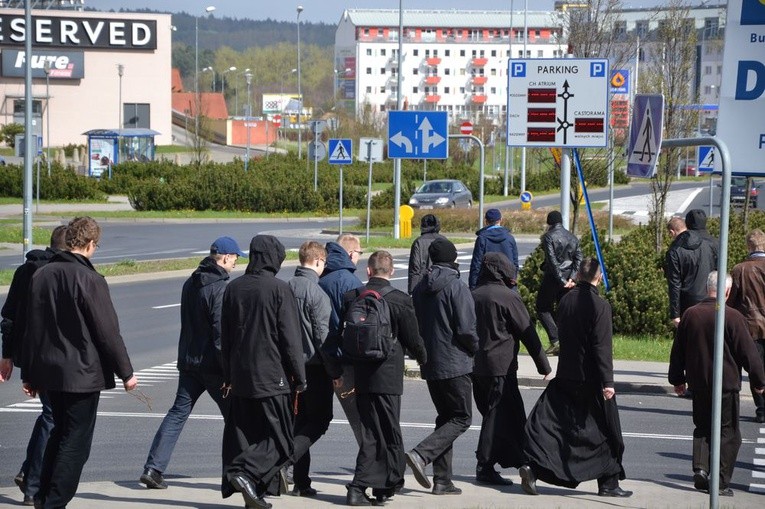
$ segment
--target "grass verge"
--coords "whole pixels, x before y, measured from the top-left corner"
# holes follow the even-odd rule
[[[0,223],[0,243],[14,243],[21,244],[23,241],[23,227],[19,225],[17,221],[13,223]],[[51,230],[40,227],[33,227],[32,234],[32,243],[39,245],[46,245],[50,242]]]

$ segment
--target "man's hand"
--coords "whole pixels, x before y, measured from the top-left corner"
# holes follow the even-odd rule
[[[134,390],[137,386],[138,384],[138,380],[134,374],[133,376],[123,383],[123,384],[125,391],[130,391]]]
[[[333,387],[335,388],[339,388],[343,386],[343,377],[341,376],[333,380]]]
[[[671,321],[671,325],[672,325],[676,328],[678,327],[680,322],[680,318],[678,316],[677,318],[673,318]]]
[[[547,381],[551,380],[554,376],[552,373],[552,372],[545,375],[544,374],[543,380]]]
[[[576,285],[575,281],[571,279],[567,279],[569,280],[564,284],[564,288],[569,289],[575,287]]]
[[[22,386],[22,389],[24,393],[25,394],[29,397],[33,398],[37,396],[37,390],[33,388],[31,384],[24,382]]]
[[[11,359],[7,358],[2,358],[0,361],[0,383],[10,380],[13,369],[13,363]]]
[[[674,386],[674,390],[677,396],[681,396],[685,395],[686,391],[686,384],[679,384],[681,385],[676,385]]]
[[[607,387],[603,389],[603,396],[605,400],[609,400],[613,398],[615,394],[615,389],[611,387]]]

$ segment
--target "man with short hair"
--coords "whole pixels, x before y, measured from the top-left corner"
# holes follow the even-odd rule
[[[352,506],[368,506],[373,504],[366,494],[367,488],[372,488],[372,495],[377,498],[376,503],[381,503],[391,497],[402,487],[405,464],[403,442],[400,425],[401,399],[403,392],[404,356],[405,349],[421,366],[427,362],[427,354],[418,331],[417,319],[409,296],[398,290],[386,290],[391,287],[390,279],[394,273],[392,256],[386,251],[377,251],[370,256],[367,266],[368,283],[365,288],[382,295],[389,308],[393,342],[387,358],[379,362],[354,362],[356,398],[361,426],[361,440],[353,480],[347,486],[346,504]],[[348,309],[360,293],[359,289],[346,293],[344,300],[344,309]]]
[[[35,506],[46,508],[66,507],[76,493],[81,473],[89,455],[97,414],[100,391],[115,388],[115,373],[122,381],[126,391],[134,390],[138,383],[119,330],[118,319],[111,300],[107,283],[90,262],[99,245],[101,230],[97,222],[89,217],[76,217],[67,226],[65,240],[67,250],[56,253],[47,264],[36,272],[31,283],[27,304],[20,321],[25,333],[22,341],[21,372],[25,394],[34,397],[39,391],[45,391],[50,401],[55,425],[47,444],[42,467],[40,489],[34,499]]]
[[[500,252],[506,255],[518,272],[519,268],[518,251],[516,242],[509,230],[501,226],[502,218],[501,212],[495,208],[491,208],[485,214],[485,226],[476,232],[477,238],[474,246],[470,268],[469,277],[469,289],[474,289],[477,283],[481,265],[484,255],[489,252]]]
[[[428,254],[428,247],[436,238],[445,238],[440,233],[440,221],[434,214],[427,214],[422,217],[420,230],[421,234],[413,243],[410,250],[410,254],[408,270],[408,293],[411,295],[416,286],[429,269],[432,264]]]
[[[291,494],[306,497],[314,497],[318,492],[311,486],[310,469],[310,447],[326,432],[333,417],[333,380],[341,376],[339,368],[331,358],[325,358],[323,346],[327,336],[331,311],[331,304],[328,295],[318,286],[319,278],[324,269],[327,255],[325,248],[315,241],[307,241],[300,246],[299,253],[300,266],[296,267],[294,277],[288,282],[297,300],[304,357],[307,389],[297,395],[297,414],[295,420],[294,449],[292,460],[294,464],[294,487]]]
[[[231,398],[228,417],[225,421],[222,452],[224,470],[221,489],[225,498],[237,491],[241,493],[247,506],[263,509],[272,507],[263,497],[267,494],[278,495],[287,492],[287,481],[281,469],[289,463],[293,450],[294,393],[304,389],[305,375],[297,301],[288,283],[276,277],[285,258],[285,248],[277,238],[269,235],[256,235],[250,242],[249,262],[244,274],[230,283],[224,292],[221,325],[221,336],[224,394]]]
[[[430,395],[437,412],[436,429],[407,454],[407,462],[421,486],[430,489],[432,484],[423,471],[428,464],[433,463],[434,484],[431,493],[438,495],[459,495],[462,491],[452,483],[452,443],[469,428],[472,421],[472,393],[471,374],[473,370],[473,357],[477,351],[479,342],[476,330],[475,305],[469,289],[460,279],[456,247],[448,239],[435,239],[429,247],[429,254],[433,264],[430,271],[415,288],[413,298],[421,335],[424,341],[428,356],[428,363],[422,366],[421,373],[427,384]]]
[[[678,395],[684,394],[687,386],[692,390],[694,423],[692,468],[695,489],[705,491],[709,490],[710,450],[712,431],[712,393],[714,381],[713,368],[714,361],[718,275],[717,271],[711,271],[706,282],[707,297],[701,302],[687,309],[682,315],[671,352],[668,378]],[[741,435],[739,423],[739,395],[741,387],[741,369],[746,370],[750,378],[750,384],[759,395],[765,388],[765,375],[762,362],[750,335],[746,318],[739,312],[726,304],[724,312],[724,349],[722,371],[722,393],[720,422],[719,453],[719,495],[733,496],[730,483],[741,443]],[[729,298],[733,278],[726,274],[725,298]]]
[[[50,240],[50,246],[44,250],[33,249],[25,255],[26,261],[15,272],[1,313],[2,319],[0,326],[2,333],[2,359],[0,359],[0,383],[10,379],[14,364],[20,365],[21,343],[24,333],[15,323],[20,310],[25,308],[29,293],[29,289],[33,274],[41,267],[48,263],[57,252],[65,249],[66,226],[60,225],[53,230]],[[49,400],[46,393],[42,390],[38,395],[43,409],[35,422],[27,447],[26,457],[14,481],[24,495],[22,505],[32,505],[40,486],[40,476],[44,451],[54,423]]]
[[[562,224],[562,214],[558,211],[554,210],[548,213],[546,221],[548,228],[541,238],[541,243],[544,255],[544,261],[542,267],[544,274],[536,299],[536,311],[551,344],[545,352],[549,355],[558,355],[560,348],[558,341],[558,330],[556,325],[555,308],[563,295],[569,290],[574,287],[577,274],[582,258],[582,254],[577,237],[568,231]]]
[[[163,477],[180,434],[199,397],[207,392],[217,405],[224,419],[228,412],[228,400],[222,398],[223,381],[221,361],[221,319],[223,295],[238,258],[246,256],[233,238],[224,236],[217,239],[211,244],[209,256],[205,257],[183,286],[181,296],[181,328],[178,349],[177,367],[179,375],[175,401],[155,434],[140,480],[147,488],[164,489],[168,486]]]
[[[750,334],[754,339],[756,348],[761,361],[765,364],[765,233],[760,229],[755,229],[748,234],[746,238],[749,255],[744,261],[734,266],[732,270],[732,288],[727,301],[729,305],[743,314],[746,319]],[[756,408],[755,421],[759,423],[765,423],[765,397],[757,392],[752,385],[752,394]]]

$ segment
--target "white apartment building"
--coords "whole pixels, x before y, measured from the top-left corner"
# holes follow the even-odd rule
[[[447,111],[451,121],[487,117],[499,121],[503,118],[507,101],[506,93],[508,59],[524,57],[524,14],[520,11],[405,10],[402,61],[402,97],[404,109]],[[365,107],[378,114],[397,106],[397,63],[399,14],[397,9],[349,9],[344,12],[337,29],[335,43],[335,73],[340,104],[350,111],[361,112]],[[562,57],[566,49],[562,36],[563,18],[560,12],[527,12],[528,38],[526,42],[525,56],[531,58],[547,58]]]

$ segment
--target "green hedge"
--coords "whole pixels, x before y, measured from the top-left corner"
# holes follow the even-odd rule
[[[51,176],[47,175],[47,167],[40,167],[40,198],[47,200],[105,200],[106,196],[99,188],[98,180],[76,174],[72,171],[64,168],[55,161],[51,166]],[[23,196],[23,167],[19,165],[0,166],[0,196],[19,198]],[[35,169],[33,186],[36,186],[36,167]]]

